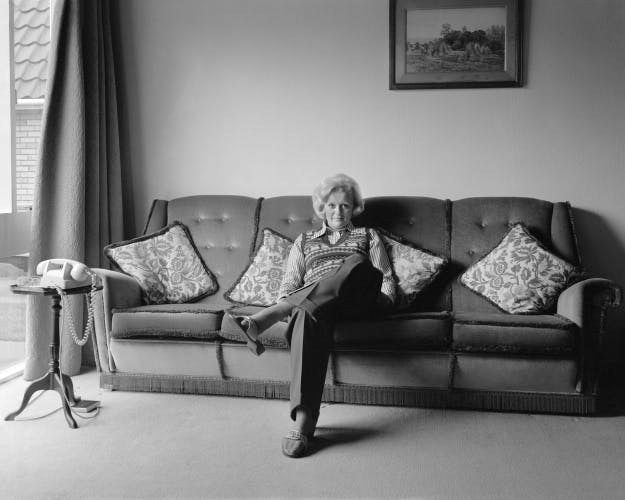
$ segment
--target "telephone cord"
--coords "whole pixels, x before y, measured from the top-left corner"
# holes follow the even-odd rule
[[[100,406],[98,406],[92,411],[88,412],[88,416],[79,414],[80,413],[73,410],[72,405],[67,396],[65,390],[65,386],[61,375],[60,380],[62,391],[62,397],[67,403],[69,407],[72,414],[82,419],[87,420],[94,418],[99,414],[100,410]]]
[[[97,290],[97,275],[91,271],[91,289],[89,295],[85,295],[85,300],[87,304],[88,314],[88,319],[83,332],[83,336],[80,340],[75,332],[73,315],[66,299],[67,295],[63,289],[57,287],[57,292],[62,296],[62,309],[66,310],[68,317],[69,327],[70,333],[75,343],[81,347],[85,345],[93,328],[94,314],[93,307],[95,294]],[[100,410],[99,406],[95,409],[89,412],[89,416],[82,415],[78,412],[74,411],[65,391],[65,386],[61,375],[60,380],[62,391],[62,396],[67,403],[73,415],[82,419],[87,420],[94,418],[99,414]],[[64,328],[65,318],[61,316],[61,332]],[[62,342],[59,346],[59,360],[61,357]],[[62,407],[55,409],[59,411]]]
[[[73,415],[82,419],[87,420],[94,418],[100,413],[100,405],[90,412],[89,411],[89,416],[83,415],[73,409],[72,405],[67,396],[62,374],[60,374],[59,379],[61,386],[61,396],[67,403]],[[79,345],[84,345],[86,341],[82,344],[78,344],[72,324],[70,322],[70,328],[74,341]],[[59,360],[62,359],[61,352],[62,354],[62,343],[59,343]],[[62,406],[48,414],[51,414],[63,408]],[[94,286],[92,286],[91,294],[95,293]],[[89,332],[85,332],[85,339],[87,339]],[[92,274],[92,276],[92,283],[96,282]],[[90,318],[92,319],[93,315],[90,310]],[[71,313],[69,313],[71,321],[73,322],[73,318],[71,317]],[[90,300],[94,300],[92,296]],[[63,325],[63,317],[61,320]]]
[[[62,298],[62,309],[66,311],[68,318],[69,331],[75,343],[79,346],[84,346],[87,342],[93,328],[94,316],[93,306],[95,294],[97,290],[97,275],[94,273],[90,273],[91,277],[91,289],[89,294],[84,296],[87,304],[88,314],[87,322],[83,331],[82,338],[79,338],[75,330],[74,324],[74,320],[70,305],[67,302],[67,295],[66,291],[57,286],[57,291]],[[62,321],[62,326],[64,326],[65,321],[63,316]]]

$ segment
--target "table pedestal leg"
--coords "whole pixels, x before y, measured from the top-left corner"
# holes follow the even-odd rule
[[[68,387],[67,384],[61,384],[61,375],[65,383],[67,375],[48,372],[42,377],[31,383],[26,390],[20,408],[5,417],[5,421],[12,421],[26,408],[31,398],[37,391],[44,390],[54,390],[59,393],[63,407],[64,414],[68,425],[72,428],[77,428],[78,426],[72,415],[68,400],[73,404],[77,401],[73,393],[73,389]]]
[[[7,421],[11,421],[25,409],[34,393],[40,390],[48,390],[50,387],[50,377],[48,372],[47,374],[33,382],[28,386],[25,392],[21,405],[18,410],[6,416],[5,419]]]
[[[48,372],[42,377],[31,383],[25,392],[20,408],[16,411],[4,417],[6,421],[11,421],[25,409],[33,394],[40,390],[54,390],[60,394],[64,413],[66,420],[71,428],[77,428],[78,426],[71,413],[70,404],[75,404],[79,399],[74,394],[73,384],[70,377],[60,372],[59,357],[59,351],[60,339],[59,324],[61,305],[61,297],[58,295],[52,295],[53,323],[53,332],[51,336],[50,349],[49,368]]]

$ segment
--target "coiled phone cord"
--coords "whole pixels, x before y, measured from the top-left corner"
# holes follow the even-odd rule
[[[84,296],[87,304],[88,314],[88,319],[83,331],[82,338],[79,338],[75,330],[74,324],[74,320],[70,305],[67,302],[67,294],[65,290],[57,286],[57,291],[62,299],[62,310],[66,311],[68,319],[69,329],[71,335],[74,341],[77,345],[82,347],[86,344],[93,329],[94,315],[94,307],[93,307],[95,296],[97,289],[97,275],[90,271],[91,283],[91,289],[89,294]],[[64,318],[61,320],[65,323]]]
[[[66,299],[67,295],[66,291],[57,286],[57,291],[62,299],[62,310],[66,310],[70,333],[74,341],[77,345],[82,347],[86,344],[93,329],[94,315],[94,308],[93,306],[98,283],[97,278],[97,274],[90,271],[86,271],[90,274],[91,280],[91,288],[89,294],[84,296],[87,304],[88,314],[87,322],[84,328],[82,338],[78,338],[74,325],[74,320],[70,305]],[[65,391],[64,379],[60,375],[60,381],[62,388],[62,396],[69,406],[72,414],[84,420],[92,419],[99,414],[100,408],[99,406],[88,415],[82,415],[78,412],[74,411]],[[63,331],[66,318],[62,317],[61,331]],[[59,357],[62,344],[59,344]],[[63,407],[54,410],[57,411]]]

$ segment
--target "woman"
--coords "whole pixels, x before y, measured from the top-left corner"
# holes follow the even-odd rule
[[[248,346],[259,356],[264,349],[257,337],[276,322],[290,315],[287,336],[291,349],[291,373],[290,398],[291,418],[295,424],[282,441],[282,452],[289,457],[300,457],[306,453],[318,419],[334,325],[340,318],[362,318],[370,315],[372,311],[391,309],[395,296],[395,285],[389,260],[379,234],[373,229],[354,227],[350,220],[364,210],[364,203],[358,184],[349,176],[340,174],[325,178],[312,194],[313,208],[323,223],[321,228],[303,233],[295,240],[289,256],[277,303],[251,316],[226,316],[230,326],[248,339]]]

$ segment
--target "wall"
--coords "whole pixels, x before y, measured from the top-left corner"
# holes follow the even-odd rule
[[[16,199],[17,211],[27,211],[32,208],[34,189],[34,180],[37,164],[37,158],[41,132],[42,110],[42,106],[18,108],[15,113],[15,153]]]
[[[521,89],[484,89],[388,91],[388,1],[382,0],[126,0],[119,2],[121,39],[121,94],[127,121],[125,161],[132,173],[132,192],[137,228],[141,229],[152,199],[204,193],[234,193],[255,196],[306,194],[323,175],[341,170],[358,178],[367,196],[394,194],[457,198],[488,195],[515,195],[570,201],[575,206],[583,254],[590,271],[625,282],[625,219],[623,213],[625,114],[625,7],[621,0],[555,0],[526,2],[526,29],[527,83]]]
[[[15,127],[15,172],[16,184],[15,195],[17,212],[11,213],[0,213],[0,258],[28,252],[30,244],[30,232],[31,212],[34,189],[34,180],[37,162],[37,157],[41,131],[42,107],[19,108],[14,111]]]

